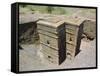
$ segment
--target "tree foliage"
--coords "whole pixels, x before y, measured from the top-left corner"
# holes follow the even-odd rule
[[[54,9],[53,7],[49,6],[47,6],[47,12],[51,14]]]

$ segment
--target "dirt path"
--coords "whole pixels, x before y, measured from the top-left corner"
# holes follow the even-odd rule
[[[41,57],[38,55],[39,51],[40,50],[39,45],[23,45],[21,46],[25,49],[24,50],[20,50],[20,56],[19,54],[20,58],[20,69],[18,70],[23,71],[39,70],[50,69],[65,68],[78,68],[83,67],[81,68],[86,67],[95,67],[95,64],[96,60],[95,62],[96,52],[96,48],[95,50],[96,45],[95,40],[88,42],[86,42],[82,40],[81,46],[80,50],[81,48],[81,52],[76,56],[74,60],[71,61],[67,59],[59,66],[57,66],[50,64]]]

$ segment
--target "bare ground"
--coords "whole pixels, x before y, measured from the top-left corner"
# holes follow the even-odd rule
[[[81,46],[80,50],[81,50],[79,54],[72,60],[70,60],[66,59],[60,66],[55,65],[50,63],[44,59],[40,51],[39,50],[41,49],[39,45],[32,44],[30,45],[23,45],[21,46],[25,49],[23,50],[18,50],[20,51],[19,54],[19,63],[20,61],[19,66],[20,67],[19,70],[22,71],[26,71],[39,70],[54,69],[62,69],[67,68],[65,69],[72,68],[80,68],[91,67],[95,67],[96,65],[96,40],[91,41],[87,42],[83,40],[82,39]]]

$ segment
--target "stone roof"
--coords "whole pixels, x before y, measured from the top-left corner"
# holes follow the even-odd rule
[[[68,17],[65,19],[65,23],[78,26],[85,21],[85,18],[81,18],[76,16],[71,16],[73,17]]]
[[[51,27],[55,27],[55,28],[64,23],[64,19],[63,21],[60,17],[56,16],[47,16],[49,17],[44,17],[40,19],[37,23],[40,24],[46,25]]]

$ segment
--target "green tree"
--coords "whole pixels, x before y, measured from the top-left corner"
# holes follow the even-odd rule
[[[53,7],[49,6],[47,8],[47,12],[51,14],[54,9]]]
[[[19,5],[24,8],[25,7],[28,5]]]

